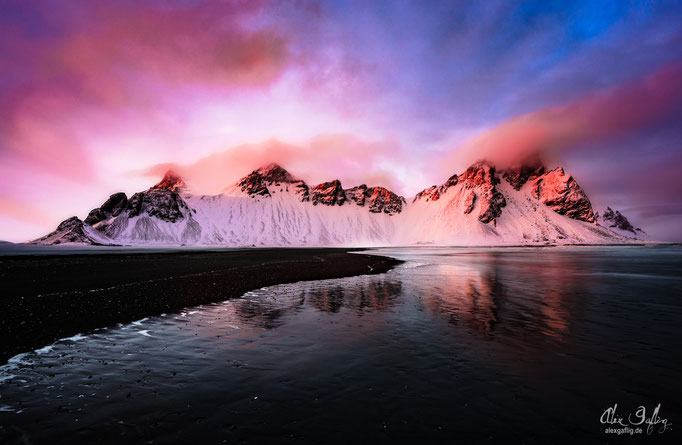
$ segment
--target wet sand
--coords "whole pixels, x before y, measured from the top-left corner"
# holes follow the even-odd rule
[[[249,249],[226,251],[172,251],[164,253],[129,252],[100,254],[0,256],[0,314],[0,364],[16,354],[49,344],[59,339],[98,328],[132,321],[148,316],[177,311],[185,307],[221,301],[241,296],[248,291],[266,286],[308,280],[337,278],[388,271],[401,262],[390,258],[352,253],[347,249]]]

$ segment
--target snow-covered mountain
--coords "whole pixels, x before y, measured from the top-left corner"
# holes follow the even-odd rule
[[[217,195],[197,195],[189,192],[183,179],[169,171],[158,184],[129,198],[123,193],[115,193],[100,207],[92,210],[83,222],[75,216],[61,223],[56,230],[33,242],[47,245],[71,243],[92,244],[142,245],[278,246],[368,246],[430,244],[441,245],[590,244],[635,242],[640,237],[635,228],[629,237],[604,226],[612,226],[620,232],[631,233],[621,220],[628,221],[617,212],[595,215],[588,197],[573,178],[560,168],[547,170],[538,159],[531,159],[514,167],[499,172],[488,161],[479,161],[460,174],[451,176],[443,185],[435,185],[420,192],[409,201],[385,188],[362,185],[344,189],[338,179],[311,186],[293,176],[277,164],[270,164],[252,172]]]
[[[644,239],[648,238],[648,234],[640,228],[635,228],[625,216],[620,213],[622,212],[612,210],[611,207],[607,207],[601,214],[595,214],[595,219],[602,225],[609,228],[613,231],[624,236],[631,238]]]

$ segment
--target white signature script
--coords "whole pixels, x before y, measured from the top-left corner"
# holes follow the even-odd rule
[[[663,434],[666,430],[671,429],[672,424],[668,422],[668,419],[660,417],[660,412],[661,404],[659,403],[655,408],[649,417],[645,406],[639,406],[636,411],[625,416],[620,415],[617,411],[618,404],[615,404],[604,411],[600,418],[600,422],[611,426],[615,425],[623,427],[630,427],[646,425],[646,432],[650,435],[655,431]]]

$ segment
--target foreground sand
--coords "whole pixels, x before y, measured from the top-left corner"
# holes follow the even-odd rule
[[[8,256],[0,257],[0,339],[0,364],[16,354],[49,344],[58,339],[121,322],[129,322],[145,317],[178,310],[185,307],[221,301],[240,296],[250,290],[272,285],[307,280],[327,279],[387,271],[400,262],[389,258],[352,253],[347,249],[246,249],[231,251],[177,251],[161,253],[131,252],[99,254]]]

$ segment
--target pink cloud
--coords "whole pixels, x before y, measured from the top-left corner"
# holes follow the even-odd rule
[[[148,75],[155,79],[234,86],[252,86],[265,85],[276,79],[288,62],[287,38],[270,29],[250,30],[239,23],[244,14],[257,9],[247,3],[228,2],[197,6],[189,9],[167,9],[162,7],[144,6],[121,8],[105,3],[98,7],[92,21],[97,24],[67,35],[48,55],[55,67],[70,75],[76,75],[83,81],[86,89],[90,87],[97,93],[101,91],[100,80],[109,87],[125,89],[132,79],[128,76]]]
[[[18,224],[26,223],[38,225],[43,225],[51,219],[47,213],[24,202],[18,200],[0,196],[0,215],[14,219],[19,222]]]
[[[453,166],[463,167],[480,158],[487,158],[499,165],[507,165],[534,152],[543,152],[548,155],[560,154],[562,150],[573,149],[585,143],[606,140],[634,132],[669,116],[679,104],[682,87],[682,62],[664,68],[629,84],[590,95],[569,104],[536,111],[510,120],[466,142],[446,156],[436,169],[442,177],[450,171]]]
[[[51,2],[38,3],[36,10],[62,24],[62,33],[39,37],[27,36],[16,29],[1,29],[0,66],[7,76],[22,80],[0,96],[0,159],[14,158],[75,180],[88,181],[93,177],[89,146],[92,141],[86,133],[112,134],[134,133],[163,111],[169,97],[173,97],[180,86],[215,87],[226,91],[269,87],[290,64],[287,39],[280,31],[272,29],[255,29],[244,24],[247,18],[261,7],[260,2],[224,2],[172,8],[161,5],[142,5],[135,2],[115,3],[95,0],[82,5],[68,4],[56,9]]]
[[[301,145],[292,145],[275,139],[256,144],[244,144],[211,155],[188,165],[164,164],[156,165],[147,170],[146,175],[161,176],[167,169],[173,169],[183,176],[195,191],[205,193],[217,193],[260,166],[273,162],[279,163],[293,174],[311,184],[315,184],[332,179],[340,179],[346,188],[364,183],[371,185],[380,185],[400,191],[401,185],[391,172],[390,162],[406,162],[396,144],[391,141],[367,142],[346,134],[328,134],[316,137]]]

